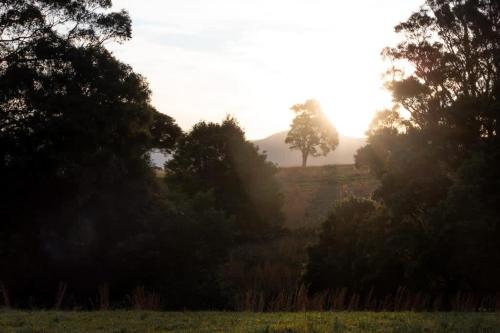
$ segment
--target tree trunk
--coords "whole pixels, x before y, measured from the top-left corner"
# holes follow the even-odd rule
[[[308,153],[304,152],[302,152],[302,166],[303,168],[307,167],[307,165]]]

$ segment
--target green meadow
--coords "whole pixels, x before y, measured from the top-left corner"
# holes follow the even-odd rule
[[[296,313],[238,313],[206,312],[147,312],[125,311],[95,312],[27,312],[9,311],[0,313],[0,332],[33,333],[108,332],[118,333],[133,332],[161,332],[182,333],[193,332],[210,333],[214,332],[257,333],[271,332],[280,333],[334,333],[338,332],[367,333],[417,333],[421,332],[478,333],[500,332],[500,315],[491,313],[331,313],[314,313],[310,312]]]

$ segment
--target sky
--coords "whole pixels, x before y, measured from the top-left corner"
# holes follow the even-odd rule
[[[422,4],[423,0],[232,0],[114,0],[114,9],[128,9],[133,21],[133,39],[121,45],[113,44],[108,46],[119,59],[129,64],[147,79],[153,92],[152,103],[159,111],[174,117],[183,130],[188,130],[198,121],[220,121],[227,115],[235,116],[250,139],[258,139],[288,129],[293,117],[290,106],[314,98],[321,103],[323,110],[342,135],[359,137],[363,136],[375,112],[391,104],[391,96],[383,87],[382,76],[389,66],[381,57],[382,48],[396,44],[399,38],[394,32],[394,26],[405,19]]]

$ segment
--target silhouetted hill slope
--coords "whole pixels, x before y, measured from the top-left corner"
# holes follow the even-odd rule
[[[288,132],[280,132],[261,140],[254,141],[255,144],[260,147],[260,151],[266,151],[269,160],[283,167],[301,166],[301,153],[298,151],[291,151],[285,141]],[[310,166],[316,166],[336,164],[354,164],[354,155],[358,149],[366,144],[366,140],[363,138],[354,138],[341,136],[339,140],[339,145],[334,152],[325,157],[309,157],[308,164]]]
[[[284,196],[284,203],[283,210],[286,218],[285,225],[290,228],[311,227],[317,227],[324,221],[331,211],[335,203],[352,196],[370,198],[377,187],[379,183],[367,170],[356,169],[353,165],[330,165],[326,166],[301,168],[303,167],[280,168],[277,177],[280,183]]]

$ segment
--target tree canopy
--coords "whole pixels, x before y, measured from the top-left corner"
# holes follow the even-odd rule
[[[56,49],[58,45],[67,44],[78,46],[100,46],[107,40],[124,41],[131,37],[131,21],[127,11],[115,12],[110,12],[112,5],[111,0],[70,0],[62,1],[40,0],[1,0],[0,5],[0,61],[5,62],[32,62],[54,58],[58,54],[50,51]],[[42,52],[44,48],[46,52]]]
[[[393,282],[398,280],[397,271],[400,260],[391,249],[388,240],[388,215],[383,206],[367,199],[350,198],[335,205],[331,214],[322,225],[318,242],[308,249],[309,259],[307,263],[304,278],[305,282],[310,285],[312,293],[327,290],[338,290],[342,288],[347,288],[352,292],[366,292],[375,287],[379,294],[392,293],[394,288]]]
[[[404,36],[403,41],[395,47],[388,48],[383,52],[394,64],[387,87],[393,92],[394,108],[379,113],[368,133],[368,145],[360,150],[356,157],[357,165],[368,165],[382,183],[374,196],[388,208],[392,218],[394,236],[403,240],[397,245],[406,258],[404,275],[427,281],[428,286],[437,290],[497,290],[497,284],[493,282],[500,274],[496,264],[500,257],[500,237],[498,220],[492,219],[500,213],[496,207],[490,203],[496,200],[500,189],[497,172],[500,164],[497,152],[500,148],[498,137],[499,97],[499,5],[496,1],[430,0],[422,8],[396,27],[396,31]]]
[[[1,1],[0,6],[0,177],[1,195],[0,254],[3,264],[0,270],[0,280],[18,292],[20,297],[30,295],[46,300],[54,296],[40,295],[59,279],[64,279],[84,294],[89,284],[97,285],[113,279],[116,283],[121,278],[110,273],[123,265],[111,255],[134,237],[145,234],[152,228],[159,228],[161,217],[175,216],[159,198],[162,192],[150,167],[149,151],[154,148],[170,151],[181,133],[173,119],[156,111],[150,104],[150,91],[144,78],[116,59],[101,44],[107,40],[127,40],[130,36],[130,20],[126,12],[110,13],[111,1]],[[144,276],[128,281],[137,285]],[[139,244],[137,237],[132,244]]]
[[[337,130],[331,124],[322,111],[319,103],[314,100],[309,100],[302,104],[296,104],[291,109],[296,114],[285,142],[290,145],[290,149],[300,150],[302,154],[302,166],[305,167],[309,156],[325,156],[331,151],[335,150],[339,142]]]
[[[260,153],[255,145],[245,139],[244,133],[234,119],[228,118],[220,124],[202,122],[195,125],[192,130],[180,139],[176,150],[171,160],[166,165],[168,183],[186,193],[191,194],[201,191],[211,191],[215,198],[216,207],[235,217],[239,232],[247,236],[256,235],[270,226],[279,226],[282,222],[283,217],[281,212],[282,200],[280,189],[274,176],[277,170],[275,166],[266,160],[266,156]]]

